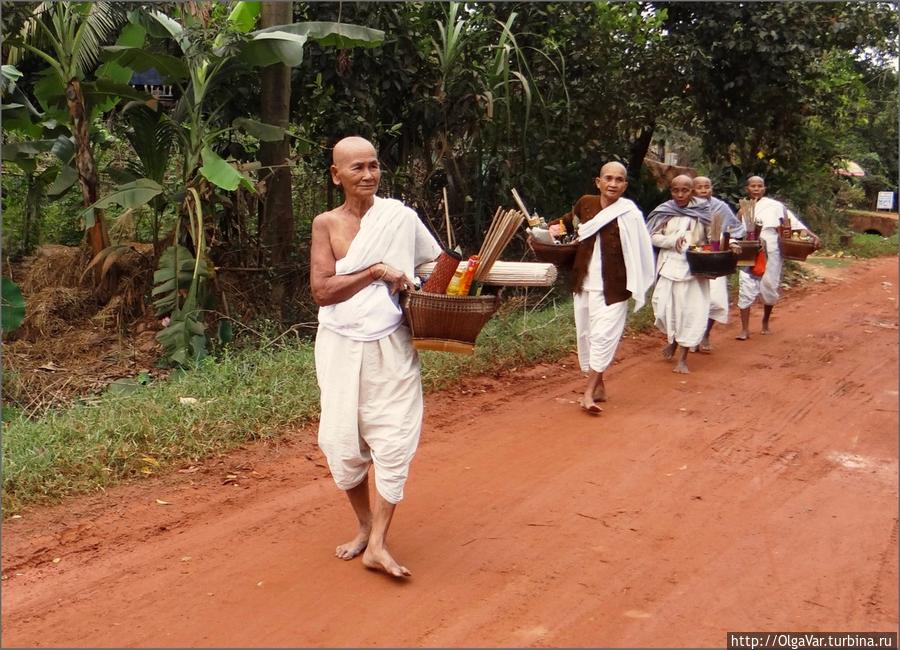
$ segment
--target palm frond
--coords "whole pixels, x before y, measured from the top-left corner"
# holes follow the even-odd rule
[[[169,153],[175,137],[175,126],[165,118],[164,114],[160,111],[142,105],[133,107],[126,111],[123,116],[129,126],[125,135],[140,160],[140,166],[143,176],[161,184],[164,179],[170,157]]]
[[[15,40],[27,43],[39,48],[46,45],[46,40],[38,24],[45,16],[55,3],[50,0],[46,0],[35,6],[31,16],[25,21]],[[14,44],[9,47],[7,59],[7,64],[14,65],[21,61],[26,51],[24,46]]]
[[[102,46],[108,43],[128,19],[123,6],[103,0],[91,4],[89,12],[76,33],[77,46],[72,49],[78,71],[84,74],[92,70],[99,63],[99,57]]]

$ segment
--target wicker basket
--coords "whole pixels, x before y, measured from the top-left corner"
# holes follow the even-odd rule
[[[482,328],[498,309],[501,301],[500,291],[496,295],[480,296],[454,296],[417,291],[405,293],[401,301],[401,306],[411,331],[414,345],[418,350],[432,350],[472,354],[475,342]]]
[[[741,253],[737,257],[737,267],[753,266],[754,264],[761,245],[759,240],[735,240],[732,242],[738,244],[741,248]]]
[[[692,274],[697,277],[716,278],[734,273],[736,269],[737,257],[730,251],[696,251],[688,250],[686,254],[689,267]]]
[[[565,244],[546,244],[535,241],[533,237],[529,236],[527,241],[528,245],[534,253],[538,261],[553,264],[559,267],[571,266],[574,262],[576,252],[578,248],[579,242],[573,242]]]
[[[792,260],[805,261],[808,256],[818,248],[815,243],[808,241],[779,238],[779,247],[783,258]]]

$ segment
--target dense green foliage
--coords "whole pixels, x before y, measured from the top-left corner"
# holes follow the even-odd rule
[[[530,207],[552,217],[567,209],[580,194],[593,191],[592,177],[599,163],[614,158],[631,163],[632,194],[647,212],[659,195],[638,168],[643,156],[663,141],[687,153],[687,163],[713,176],[723,194],[735,199],[747,173],[764,173],[771,191],[788,200],[821,229],[841,226],[828,209],[847,182],[831,172],[843,157],[860,162],[869,175],[856,183],[870,200],[879,189],[897,189],[897,76],[890,59],[897,54],[895,8],[889,3],[667,3],[663,2],[517,3],[294,3],[294,20],[350,23],[384,31],[384,43],[369,49],[308,41],[302,62],[293,68],[290,137],[295,167],[322,171],[322,176],[294,173],[295,194],[310,197],[294,206],[300,245],[296,260],[301,265],[309,220],[324,203],[338,200],[325,178],[330,145],[343,135],[357,133],[377,141],[385,166],[384,191],[408,199],[431,224],[441,224],[440,190],[447,186],[456,233],[465,246],[474,249],[497,204],[510,204],[509,189],[516,186]],[[148,31],[146,44],[158,69],[186,80],[189,99],[203,86],[208,108],[184,112],[173,123],[186,137],[154,139],[141,111],[118,109],[94,117],[92,136],[103,195],[122,180],[122,169],[161,179],[186,179],[196,167],[200,148],[189,146],[176,156],[167,150],[174,142],[207,143],[211,154],[243,164],[253,160],[260,142],[231,128],[237,118],[259,119],[259,76],[240,64],[223,67],[228,83],[211,84],[195,70],[197,61],[224,60],[243,51],[254,16],[244,16],[241,29],[231,29],[230,4],[198,5],[193,14],[180,5],[153,5],[182,23],[193,47],[183,58],[177,38],[145,18],[130,22]],[[2,189],[10,217],[4,253],[18,253],[76,229],[58,222],[77,221],[69,209],[32,211],[34,219],[24,219],[29,182],[10,167]],[[216,255],[246,264],[233,240],[259,232],[253,202],[236,189],[232,197],[211,203],[207,220],[220,231]],[[40,109],[40,80],[46,77],[47,63],[27,51],[17,63],[24,76],[17,83]],[[140,215],[149,237],[171,228],[176,195]],[[114,56],[120,66],[147,67],[147,58],[126,55],[135,41],[114,35],[101,45],[119,44]],[[4,28],[18,34],[29,22],[36,5],[12,5],[4,15]],[[108,64],[104,71],[85,69],[87,81],[110,75]],[[42,154],[37,173],[51,164],[48,154]],[[4,122],[4,141],[23,137],[9,131]]]

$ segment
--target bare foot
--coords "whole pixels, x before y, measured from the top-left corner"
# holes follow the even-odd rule
[[[748,331],[742,331],[739,335],[735,337],[737,341],[738,340],[742,340],[741,341],[747,340],[751,337]]]
[[[602,408],[598,405],[592,401],[581,400],[580,405],[581,409],[588,413],[592,415],[598,415],[602,412]]]
[[[366,568],[374,570],[382,571],[391,576],[401,578],[411,576],[411,572],[405,567],[396,562],[384,546],[377,551],[370,547],[365,550],[363,555],[362,562]]]
[[[670,343],[662,349],[662,355],[665,360],[671,360],[674,354],[677,344],[676,342]]]
[[[595,389],[593,396],[593,402],[607,402],[607,396],[605,388],[605,384],[601,380]]]
[[[351,541],[336,547],[335,556],[340,559],[346,560],[350,560],[356,557],[366,549],[368,543],[369,531],[361,529],[355,537]]]
[[[681,374],[689,374],[689,370],[684,360],[680,360],[673,369],[673,372]]]
[[[763,326],[760,333],[763,335],[767,335],[771,334],[771,331],[768,326]]]
[[[704,336],[698,348],[698,352],[705,352],[707,353],[713,351],[708,337]]]

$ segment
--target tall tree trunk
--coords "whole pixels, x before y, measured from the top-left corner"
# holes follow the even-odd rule
[[[75,141],[75,165],[77,170],[83,198],[83,205],[87,207],[97,201],[97,195],[98,177],[96,167],[90,149],[88,117],[85,108],[84,98],[78,79],[71,79],[67,85],[66,90],[66,97],[68,109],[72,120],[72,130]],[[110,245],[102,210],[94,210],[94,223],[87,232],[92,254],[95,255]],[[94,277],[99,279],[99,273]]]
[[[649,149],[656,126],[655,119],[648,124],[643,126],[638,136],[632,144],[629,159],[628,171],[629,177],[633,180],[640,178],[640,172],[643,165],[643,161]]]
[[[40,216],[40,206],[45,188],[43,181],[39,179],[38,175],[34,173],[28,173],[26,176],[26,186],[27,190],[25,203],[22,250],[23,254],[30,254],[34,246],[39,238],[38,227]]]
[[[260,148],[260,161],[264,168],[273,167],[261,173],[261,177],[266,183],[265,201],[261,202],[259,216],[263,225],[263,239],[269,251],[271,265],[276,267],[273,291],[275,301],[281,305],[282,320],[291,320],[290,307],[294,275],[284,273],[293,249],[295,224],[292,208],[291,172],[288,166],[289,142],[286,136],[281,142],[262,142]],[[286,128],[289,120],[291,85],[291,70],[287,65],[279,63],[268,66],[262,70],[261,87],[261,107],[260,114],[263,122]],[[293,22],[292,2],[280,2],[272,1],[262,3],[261,23],[263,28]]]

